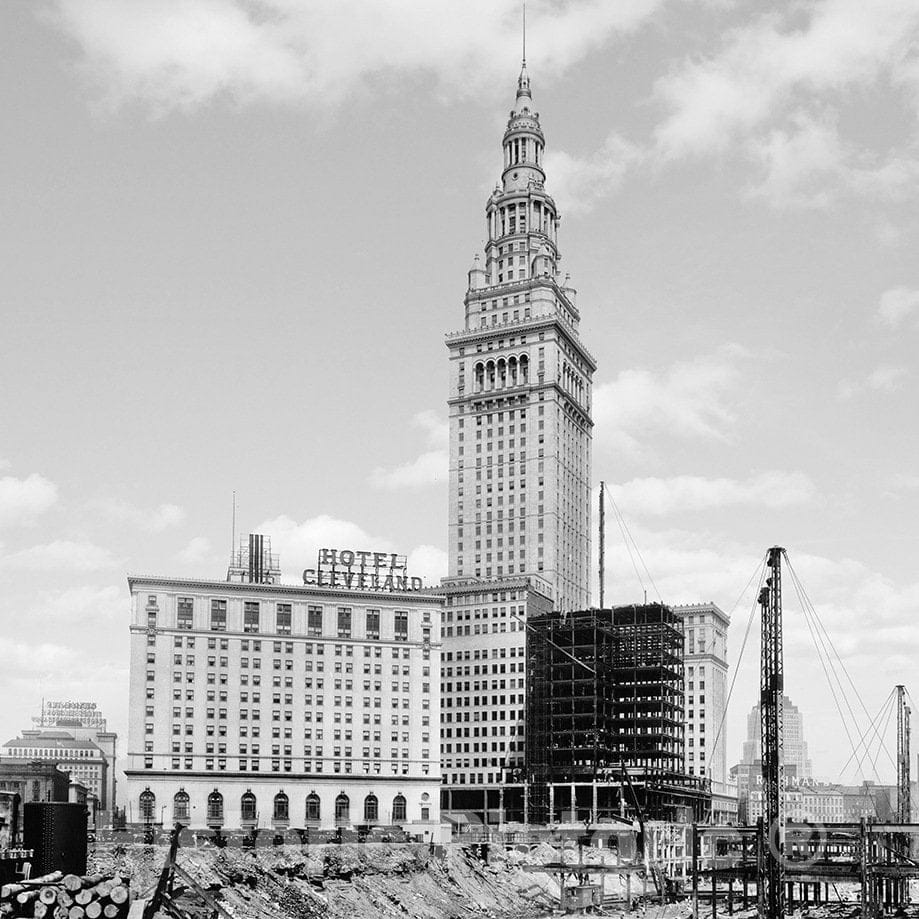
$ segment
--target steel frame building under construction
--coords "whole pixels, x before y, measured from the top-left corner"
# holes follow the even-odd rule
[[[525,768],[529,788],[528,821],[546,823],[632,817],[683,822],[706,820],[711,798],[705,780],[684,773],[683,676],[683,637],[681,620],[665,604],[655,603],[561,614],[556,612],[530,619],[527,646],[527,726]]]

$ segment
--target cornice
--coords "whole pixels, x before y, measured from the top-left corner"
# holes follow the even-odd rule
[[[325,782],[332,784],[352,783],[373,784],[380,782],[399,783],[423,783],[441,786],[442,776],[371,775],[350,773],[282,773],[255,771],[201,770],[150,770],[124,769],[125,777],[139,779],[148,778],[173,779],[177,781],[184,779],[207,779],[217,784],[223,779],[242,779],[251,782],[266,781],[276,784],[292,783]],[[145,754],[128,754],[141,757]]]
[[[380,603],[397,601],[404,603],[423,601],[431,605],[442,605],[443,595],[431,592],[432,587],[416,591],[387,591],[355,590],[314,586],[281,584],[256,584],[200,579],[189,579],[155,575],[130,574],[126,576],[129,589],[133,590],[135,585],[149,585],[165,587],[204,589],[212,593],[230,593],[311,597],[336,598],[369,598]]]

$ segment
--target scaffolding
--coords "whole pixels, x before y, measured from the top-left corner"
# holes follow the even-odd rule
[[[530,619],[527,647],[527,728],[525,769],[530,787],[528,820],[536,823],[640,817],[685,822],[705,819],[710,800],[705,779],[684,775],[683,696],[683,638],[681,622],[665,604],[653,603],[562,614],[556,612]]]

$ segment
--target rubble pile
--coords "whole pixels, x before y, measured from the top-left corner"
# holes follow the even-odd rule
[[[530,919],[548,914],[557,902],[558,886],[547,876],[523,871],[524,864],[541,862],[541,857],[491,850],[487,862],[471,850],[454,844],[434,851],[427,846],[382,843],[256,848],[180,848],[176,862],[229,916],[241,919],[464,919]],[[136,890],[152,894],[166,857],[166,848],[129,844],[110,851],[100,848],[92,855],[96,866],[118,867],[132,872]],[[188,919],[208,918],[214,912],[192,888],[176,877],[175,902]]]

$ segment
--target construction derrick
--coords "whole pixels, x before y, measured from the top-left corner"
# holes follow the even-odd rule
[[[785,833],[783,733],[783,713],[782,702],[784,677],[782,626],[781,561],[784,550],[777,546],[769,549],[767,562],[769,574],[759,596],[761,611],[761,673],[760,686],[762,773],[764,797],[763,835],[758,877],[760,915],[766,919],[778,919],[785,913],[785,876],[784,855]]]
[[[910,823],[911,811],[910,786],[910,710],[906,702],[906,691],[904,685],[897,685],[897,822],[902,823]]]

